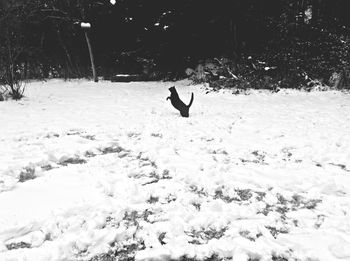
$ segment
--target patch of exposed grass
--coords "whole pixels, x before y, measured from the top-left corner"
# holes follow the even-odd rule
[[[342,164],[328,163],[331,165],[338,167],[347,172],[350,172],[350,168],[349,170],[346,165]]]
[[[190,190],[191,192],[196,194],[202,197],[208,197],[208,194],[205,190],[204,192],[204,188],[199,188],[195,185],[191,185],[190,188]]]
[[[119,227],[119,222],[116,221],[114,217],[108,216],[107,215],[105,222],[102,226],[102,228],[109,227]]]
[[[292,205],[292,210],[301,209],[305,208],[308,209],[314,209],[316,208],[318,204],[322,202],[322,200],[318,199],[307,199],[299,195],[295,194],[294,196],[293,194],[292,200],[288,201],[286,201]]]
[[[151,195],[149,199],[148,198],[147,203],[152,204],[159,202],[159,197],[155,197]]]
[[[19,242],[17,243],[11,243],[6,245],[6,247],[8,250],[12,250],[24,248],[31,248],[31,245],[27,243],[23,242]]]
[[[91,151],[86,151],[84,155],[85,157],[89,158],[97,156],[97,154]]]
[[[200,211],[201,207],[201,204],[199,203],[192,203],[192,205],[197,209],[195,210]]]
[[[33,167],[25,167],[24,170],[22,170],[19,176],[19,182],[23,182],[37,178],[36,177],[35,172],[35,168]]]
[[[73,157],[75,158],[69,158],[58,163],[59,165],[66,166],[74,164],[84,164],[88,162],[84,159],[82,159],[78,157]]]
[[[315,229],[319,229],[324,222],[325,218],[325,215],[318,215],[317,217],[317,221],[315,222],[314,227]]]
[[[234,201],[235,199],[235,198],[227,196],[228,195],[224,195],[223,191],[220,189],[219,189],[215,191],[214,199],[220,199],[224,201],[226,203],[230,203]]]
[[[154,137],[161,138],[164,136],[162,134],[158,133],[152,133],[151,136]]]
[[[289,259],[284,257],[280,256],[273,255],[272,257],[272,261],[289,261]]]
[[[131,243],[125,242],[127,243],[118,244],[115,246],[113,246],[117,249],[114,252],[114,256],[116,256],[118,261],[120,260],[125,261],[134,260],[137,251],[139,251],[145,249],[145,245],[143,241],[141,240],[138,241],[133,239]]]
[[[54,168],[52,165],[48,164],[47,165],[41,166],[41,169],[44,171],[48,171]]]
[[[203,259],[199,259],[195,257],[193,257],[183,256],[178,259],[171,259],[171,261],[225,261],[232,260],[232,258],[222,258],[217,255],[218,254],[214,254],[211,256]]]
[[[148,175],[149,178],[152,178],[152,180],[147,182],[141,185],[143,185],[143,186],[151,184],[157,183],[161,180],[172,179],[172,178],[169,174],[169,170],[165,170],[160,174],[158,174],[158,171],[154,170],[155,171],[151,171]]]
[[[85,139],[91,140],[92,141],[96,140],[95,135],[82,135],[81,137]]]
[[[68,136],[80,135],[82,132],[81,131],[71,130],[65,134]]]
[[[234,201],[247,201],[252,198],[253,195],[251,190],[249,189],[235,189],[237,196],[233,197],[227,196],[229,195],[224,195],[224,193],[222,189],[220,188],[215,191],[214,199],[220,199],[224,201],[226,203],[230,203]]]
[[[113,242],[111,245],[111,250],[107,253],[99,255],[96,256],[88,260],[91,261],[134,261],[135,259],[136,252],[145,249],[144,241],[140,240],[128,240],[130,241],[122,242]]]
[[[89,259],[89,261],[131,261],[135,260],[135,256],[138,251],[145,249],[145,245],[143,240],[136,237],[136,232],[127,240],[123,241],[115,241],[110,244],[110,250],[106,253],[94,256],[93,258]],[[143,220],[148,221],[148,216],[154,213],[147,209],[143,212],[133,211],[125,212],[123,219],[118,224],[113,217],[109,216],[106,219],[106,223],[104,227],[109,226],[118,226],[122,225],[128,227],[137,227],[136,231],[137,231],[140,226],[138,221]],[[159,236],[160,240],[164,239],[165,234]]]
[[[60,135],[56,133],[51,133],[47,134],[44,138],[50,138],[55,137],[56,138],[60,137]]]
[[[166,232],[163,232],[158,235],[158,241],[162,244],[160,245],[165,245],[166,243],[164,241],[166,234]]]
[[[275,227],[269,226],[265,226],[270,232],[273,237],[276,238],[277,238],[278,235],[282,233],[283,234],[285,234],[289,232],[287,229],[283,228],[279,229]]]
[[[121,147],[117,145],[113,146],[112,146],[101,148],[100,151],[102,154],[102,155],[114,153],[120,153],[120,152],[125,150]]]
[[[252,196],[252,193],[250,189],[235,189],[235,191],[238,195],[239,196],[241,201],[245,201],[249,200]]]
[[[214,239],[220,239],[225,233],[228,228],[229,227],[224,227],[218,230],[214,228],[203,229],[199,230],[193,230],[185,232],[187,235],[193,238],[189,243],[198,245],[202,244],[206,244],[209,240]]]
[[[240,236],[241,236],[249,240],[254,242],[257,238],[261,237],[262,235],[261,233],[255,234],[255,235],[250,232],[251,231],[246,230],[242,230],[239,232]]]
[[[165,169],[167,170],[165,170],[160,174],[159,174],[155,171],[151,172],[149,175],[149,177],[153,178],[159,181],[159,180],[168,179],[172,179],[172,178],[169,174],[169,170]]]
[[[168,203],[178,200],[177,199],[176,195],[172,194],[169,194],[165,199],[167,204]]]
[[[154,212],[148,209],[147,209],[142,212],[133,211],[125,213],[123,220],[126,224],[128,227],[133,226],[139,227],[139,221],[142,220],[147,221],[145,222],[153,223],[149,220],[149,216],[154,214]]]
[[[114,252],[109,252],[109,253],[98,255],[90,259],[89,261],[115,261],[117,260],[113,253]]]
[[[154,168],[157,168],[157,164],[146,156],[143,155],[142,152],[135,158],[138,160],[139,160],[139,166],[141,167],[150,165],[151,166]]]
[[[241,162],[244,163],[251,163],[265,165],[269,165],[266,162],[266,152],[262,152],[257,150],[251,153],[252,156],[249,157],[249,159],[240,158]]]
[[[274,211],[279,213],[284,216],[288,212],[292,211],[296,211],[299,209],[314,209],[316,208],[318,204],[322,202],[322,200],[318,199],[308,199],[302,196],[297,194],[293,195],[291,199],[286,199],[283,195],[279,194],[276,195],[278,203],[274,205],[271,205],[267,204],[266,206],[260,213],[267,215],[269,213]]]
[[[265,198],[266,194],[266,192],[255,192],[256,194],[256,200],[261,201]]]
[[[126,135],[130,138],[136,138],[140,136],[141,134],[142,133],[130,132]]]

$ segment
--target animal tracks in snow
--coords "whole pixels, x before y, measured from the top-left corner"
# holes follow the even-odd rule
[[[148,153],[141,152],[121,145],[117,139],[96,134],[91,134],[81,130],[73,130],[63,134],[50,133],[38,138],[31,138],[27,137],[18,141],[34,146],[41,146],[40,141],[44,139],[54,140],[59,156],[53,154],[21,168],[18,179],[21,183],[43,176],[48,172],[55,170],[57,175],[66,168],[76,167],[73,171],[83,171],[87,168],[93,170],[102,162],[103,176],[95,175],[97,187],[105,196],[116,200],[124,193],[119,184],[120,180],[120,174],[124,175],[122,180],[132,179],[134,184],[129,187],[142,196],[138,202],[144,205],[136,209],[125,207],[123,217],[116,218],[107,213],[105,218],[99,226],[95,227],[96,231],[111,229],[123,231],[122,241],[111,240],[108,253],[94,256],[91,260],[97,261],[120,256],[127,258],[133,258],[139,252],[154,244],[146,241],[143,235],[144,231],[151,230],[160,245],[167,245],[171,232],[163,228],[161,224],[171,222],[172,218],[168,212],[174,207],[184,210],[192,206],[191,212],[198,217],[199,226],[194,223],[184,227],[182,232],[188,245],[206,245],[215,240],[227,240],[233,235],[239,236],[253,242],[257,241],[260,237],[277,238],[281,234],[288,234],[291,230],[299,227],[301,221],[295,214],[304,209],[312,211],[322,203],[321,199],[307,198],[299,194],[292,195],[288,198],[271,188],[267,190],[256,190],[239,186],[226,185],[210,188],[194,184],[194,179],[189,182],[181,176],[175,177],[178,186],[169,191],[170,182],[174,177],[169,169],[161,169],[157,160]],[[203,157],[210,156],[208,162],[200,167],[200,171],[205,173],[214,170],[210,161],[227,165],[233,164],[237,166],[267,166],[276,162],[290,161],[297,148],[287,147],[281,150],[279,155],[259,150],[244,151],[239,155],[234,155],[218,141],[212,138],[206,138],[200,137],[200,141],[209,147],[202,146],[201,152]],[[58,240],[70,231],[71,224],[56,235],[37,231],[26,232],[5,242],[5,248],[9,251],[39,247],[46,242]],[[230,220],[224,219],[219,227],[206,223],[201,223],[200,218],[210,213],[215,217],[216,213],[225,212],[227,208],[237,209],[237,217],[233,216]],[[240,217],[244,212],[259,216],[260,221],[256,228],[243,227],[233,231],[233,219],[239,225],[242,221]],[[310,228],[319,229],[324,224],[326,216],[322,214],[310,214]],[[60,150],[59,145],[69,141],[82,146],[73,153],[64,154],[64,150]],[[83,245],[73,244],[71,249],[77,257],[83,258],[87,250]],[[143,141],[142,134],[130,132],[125,135],[131,140]],[[164,135],[156,132],[149,135],[153,138],[162,141]],[[83,220],[78,228],[83,231],[85,226]],[[179,158],[184,155],[184,151],[180,151],[176,154]],[[345,170],[345,165],[331,164]],[[100,178],[106,179],[107,183],[99,183]],[[182,190],[183,194],[175,195]],[[301,163],[295,160],[295,164]],[[174,217],[178,215],[173,212]]]
[[[28,99],[22,102],[30,109],[31,122],[23,116],[23,106],[8,108],[5,103],[1,108],[5,124],[0,130],[0,260],[56,261],[63,260],[96,261],[123,260],[213,260],[307,260],[336,261],[348,259],[350,202],[349,197],[349,118],[348,95],[340,92],[306,93],[292,91],[231,96],[220,92],[206,95],[199,88],[191,86],[178,86],[182,93],[196,91],[196,102],[190,118],[184,119],[173,113],[162,97],[167,94],[166,83],[135,83],[115,85],[102,81],[97,89],[95,83],[49,82],[44,84],[32,83],[27,90]],[[59,104],[47,98],[48,93],[59,100]],[[340,111],[339,104],[345,104]]]
[[[16,164],[15,166],[10,166],[9,169],[4,171],[5,175],[11,176],[20,182],[24,182],[35,178],[44,174],[44,172],[72,165],[86,164],[90,158],[110,154],[116,154],[120,157],[125,157],[129,152],[118,145],[118,142],[100,142],[95,139],[96,135],[91,135],[81,131],[70,131],[61,135],[56,133],[51,133],[38,137],[21,139],[18,141],[25,141],[28,153],[30,153],[31,145],[35,151],[38,145],[43,151],[40,155],[26,166],[21,167]],[[82,145],[81,148],[77,149],[73,152],[71,150],[69,154],[65,154],[65,147],[69,148],[75,142],[74,146],[78,145]],[[44,142],[40,143],[44,139],[54,140],[55,141],[45,148]],[[22,155],[24,158],[29,156],[30,159],[30,155]]]

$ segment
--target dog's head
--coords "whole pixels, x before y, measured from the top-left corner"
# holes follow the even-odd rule
[[[169,90],[171,93],[176,92],[175,86],[173,86],[169,88]]]

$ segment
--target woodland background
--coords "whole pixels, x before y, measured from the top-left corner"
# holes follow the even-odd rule
[[[338,88],[348,88],[349,63],[350,1],[342,0],[220,0],[213,1],[193,0],[119,0],[110,2],[106,0],[0,0],[0,81],[11,85],[19,79],[74,78],[91,77],[91,64],[84,31],[80,26],[81,22],[91,23],[91,29],[87,32],[91,43],[98,77],[111,80],[118,74],[137,74],[144,80],[175,80],[188,77],[197,82],[209,82],[213,88],[229,87],[246,88],[268,88],[273,89],[287,87],[297,88],[319,84],[326,84]]]

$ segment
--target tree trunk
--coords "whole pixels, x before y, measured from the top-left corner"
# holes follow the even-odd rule
[[[7,43],[8,55],[7,60],[8,70],[7,81],[7,85],[8,83],[11,89],[12,89],[14,85],[14,62],[12,48],[10,36],[10,35],[7,31],[7,40],[6,38]]]
[[[98,78],[97,76],[96,69],[94,61],[94,57],[93,55],[91,43],[88,35],[87,31],[84,32],[86,40],[88,46],[92,69],[94,82],[98,82]]]
[[[316,23],[317,25],[321,17],[321,14],[322,4],[321,0],[313,0],[312,5],[312,18],[311,23],[315,25]]]
[[[66,60],[66,77],[74,76],[75,75],[74,70],[74,68],[72,60],[67,47],[64,42],[62,38],[60,30],[57,27],[57,34],[59,42],[62,48],[65,53],[67,59]]]
[[[231,45],[233,58],[236,63],[240,56],[240,49],[239,28],[239,22],[241,18],[240,12],[241,8],[241,4],[240,1],[232,1],[229,3],[228,10],[231,10],[230,11],[228,15],[229,17],[229,25],[230,39],[230,43]]]

